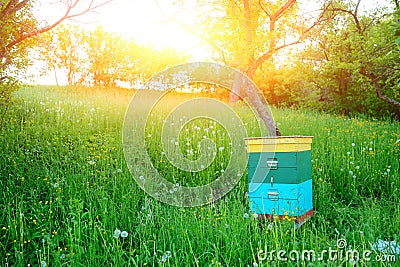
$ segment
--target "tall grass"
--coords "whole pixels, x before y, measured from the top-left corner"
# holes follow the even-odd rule
[[[140,189],[126,167],[121,140],[124,113],[131,96],[130,92],[38,87],[23,89],[17,93],[15,102],[8,111],[0,143],[0,186],[2,190],[0,200],[0,266],[130,266],[305,266],[309,263],[319,267],[318,262],[299,262],[261,261],[258,256],[260,250],[295,250],[313,249],[317,251],[335,247],[338,238],[345,238],[349,247],[362,251],[368,249],[379,239],[400,242],[400,181],[399,177],[400,127],[398,122],[368,120],[337,116],[302,110],[274,109],[274,117],[284,135],[314,135],[312,147],[314,199],[315,215],[296,231],[292,222],[261,222],[251,216],[247,196],[247,176],[246,172],[235,188],[219,201],[197,208],[179,208],[158,202]],[[222,125],[208,120],[200,120],[187,125],[178,147],[185,156],[195,158],[197,144],[204,136],[211,137],[214,130],[217,148],[222,147],[212,164],[202,172],[191,174],[180,172],[163,157],[162,150],[155,138],[148,138],[147,147],[155,167],[171,181],[190,186],[209,183],[228,163],[230,153],[228,136]],[[148,134],[154,137],[159,134],[162,121],[156,116],[149,123]],[[357,262],[362,266],[395,266],[394,262]],[[249,119],[246,126],[249,135],[257,135],[254,121]],[[329,266],[350,265],[351,261],[325,262]],[[245,117],[248,111],[239,104],[233,108]],[[129,235],[123,238],[117,230],[126,231]]]

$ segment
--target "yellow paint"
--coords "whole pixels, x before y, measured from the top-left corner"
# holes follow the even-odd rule
[[[279,137],[263,137],[245,138],[245,142],[247,146],[248,153],[257,152],[296,152],[300,151],[311,150],[311,145],[313,136],[283,136]]]

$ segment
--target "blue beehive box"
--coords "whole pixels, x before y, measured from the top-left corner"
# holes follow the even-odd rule
[[[311,154],[311,145],[313,136],[284,136],[282,137],[258,137],[245,139],[248,153],[248,181],[249,199],[252,212],[256,214],[260,218],[278,218],[276,219],[290,218],[294,220],[298,223],[302,223],[309,217],[313,216],[312,187]]]

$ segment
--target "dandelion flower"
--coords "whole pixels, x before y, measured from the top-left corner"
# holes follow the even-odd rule
[[[167,257],[164,255],[162,255],[161,260],[162,262],[166,262],[167,261]]]
[[[128,232],[126,231],[122,231],[120,234],[121,237],[124,238],[128,237]]]
[[[121,231],[119,229],[115,229],[113,237],[115,238],[119,238],[121,234]]]
[[[351,266],[355,266],[357,262],[355,259],[351,258],[349,259],[349,263]]]
[[[172,257],[172,255],[171,251],[167,251],[162,255],[161,260],[162,262],[166,262],[168,259]]]

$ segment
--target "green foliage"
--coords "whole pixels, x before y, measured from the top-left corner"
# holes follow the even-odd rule
[[[11,3],[16,1],[2,0],[0,3],[0,107],[10,101],[11,95],[12,92],[19,88],[20,80],[24,77],[27,68],[31,62],[28,56],[29,54],[29,49],[33,47],[34,43],[31,39],[24,42],[14,44],[14,42],[24,34],[32,30],[37,26],[37,22],[32,13],[33,0],[19,8]]]
[[[289,90],[293,92],[296,90],[309,93],[304,95],[302,100],[298,98],[303,103],[302,105],[345,114],[366,114],[370,116],[385,116],[389,114],[400,115],[399,109],[379,99],[373,81],[378,80],[380,93],[397,101],[399,94],[396,83],[398,79],[399,58],[400,54],[395,45],[395,39],[391,26],[393,18],[388,10],[377,10],[373,13],[357,13],[354,6],[343,1],[338,1],[330,7],[332,19],[328,21],[320,28],[316,29],[314,36],[298,56],[300,60],[295,64],[288,65],[290,70],[301,72],[301,80],[296,83],[289,85]]]
[[[125,38],[115,33],[106,32],[101,26],[91,31],[85,30],[80,26],[62,25],[46,33],[42,38],[42,45],[37,47],[41,60],[45,61],[47,65],[46,71],[60,71],[67,74],[69,85],[78,85],[112,87],[120,86],[122,85],[132,87],[137,84],[142,83],[156,73],[169,66],[184,62],[188,56],[178,54],[175,50],[171,49],[160,51],[154,49],[150,47],[138,44],[132,39]]]

